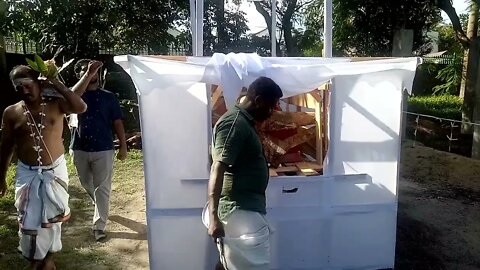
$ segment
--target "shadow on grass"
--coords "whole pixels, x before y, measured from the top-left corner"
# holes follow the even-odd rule
[[[96,243],[93,239],[91,225],[93,211],[93,207],[83,189],[75,186],[69,186],[70,200],[70,205],[72,213],[72,218],[67,222],[62,225],[62,239],[63,247],[62,251],[55,255],[54,258],[58,269],[74,269],[78,270],[97,269],[115,269],[115,259],[109,254],[96,248],[102,244]],[[28,264],[21,254],[17,253],[18,239],[18,224],[16,218],[16,211],[12,194],[7,197],[0,199],[0,269],[24,269]]]
[[[110,220],[130,229],[136,232],[137,233],[119,232],[110,232],[109,235],[110,238],[128,239],[135,240],[147,240],[147,226],[143,224],[133,220],[117,215],[113,215],[109,217],[109,221]]]

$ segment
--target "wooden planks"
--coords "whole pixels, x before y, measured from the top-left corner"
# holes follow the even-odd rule
[[[275,169],[271,168],[269,169],[270,177],[285,176],[308,176],[321,175],[323,172],[323,167],[315,163],[309,162],[297,162],[290,164],[285,164],[285,166],[279,167]]]

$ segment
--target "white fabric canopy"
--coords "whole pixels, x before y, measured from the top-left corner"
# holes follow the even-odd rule
[[[352,62],[347,58],[333,59],[317,58],[263,58],[255,54],[230,54],[226,55],[222,54],[214,54],[211,58],[189,57],[186,62],[173,61],[141,56],[126,56],[116,57],[115,61],[128,71],[130,68],[128,62],[135,63],[143,63],[145,67],[186,82],[201,82],[223,86],[225,101],[228,107],[233,106],[241,91],[242,87],[248,87],[250,83],[260,76],[269,77],[279,84],[286,98],[308,92],[318,87],[336,76],[362,74],[391,70],[405,70],[414,72],[421,58],[400,58],[369,61]],[[141,66],[136,66],[134,73],[142,73]],[[171,62],[172,68],[165,69],[164,63]],[[174,67],[181,65],[182,71]],[[161,70],[157,68],[163,66]],[[137,89],[145,89],[141,87]]]

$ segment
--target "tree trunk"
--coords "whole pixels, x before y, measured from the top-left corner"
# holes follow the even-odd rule
[[[224,0],[217,0],[217,5],[216,14],[217,22],[216,20],[217,26],[217,38],[216,50],[214,51],[219,52],[226,53],[225,49],[226,49],[228,42],[229,44],[228,36],[226,32],[225,23],[225,4]]]
[[[474,101],[475,107],[474,105],[473,115],[474,123],[477,124],[472,127],[473,131],[472,152],[472,158],[475,159],[480,159],[480,104],[480,76],[477,76],[476,79],[475,90]],[[480,59],[479,58],[475,58],[477,59],[477,67],[480,63],[479,64]]]
[[[470,41],[462,28],[459,17],[457,14],[455,9],[452,4],[451,0],[438,0],[437,4],[439,8],[445,12],[448,16],[451,22],[455,32],[457,38],[464,48],[467,48]],[[480,0],[477,1],[480,3]],[[477,6],[479,5],[477,2]]]
[[[467,30],[467,36],[470,41],[469,48],[465,52],[462,76],[462,80],[460,92],[460,96],[463,97],[462,120],[466,122],[472,122],[473,112],[475,102],[474,102],[476,79],[478,72],[479,62],[478,64],[479,50],[480,50],[477,38],[478,24],[478,5],[472,3],[469,18]],[[468,124],[462,124],[461,130],[462,134],[472,134],[472,126]]]
[[[272,38],[272,37],[276,38],[276,36],[274,35],[272,35],[272,21],[271,14],[269,14],[267,10],[257,1],[254,2],[257,11],[263,16],[265,21],[267,25],[267,29],[269,33],[270,38]],[[276,42],[276,48],[277,46],[276,53],[277,51],[277,56],[281,56],[280,46],[279,42]],[[270,9],[271,11],[271,6]]]
[[[0,79],[1,79],[7,76],[8,70],[7,72],[6,55],[5,40],[3,35],[1,33],[0,35]]]
[[[291,57],[294,56],[298,56],[297,46],[296,41],[293,36],[292,30],[293,28],[292,18],[297,4],[297,0],[292,0],[294,1],[288,1],[288,4],[285,12],[283,17],[282,18],[282,27],[283,29],[287,56]]]

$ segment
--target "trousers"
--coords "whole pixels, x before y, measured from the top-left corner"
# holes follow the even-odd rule
[[[95,206],[93,221],[93,230],[105,230],[109,212],[110,197],[113,172],[114,156],[114,150],[101,151],[97,152],[87,152],[78,150],[74,150],[73,159],[82,186],[92,200]]]

